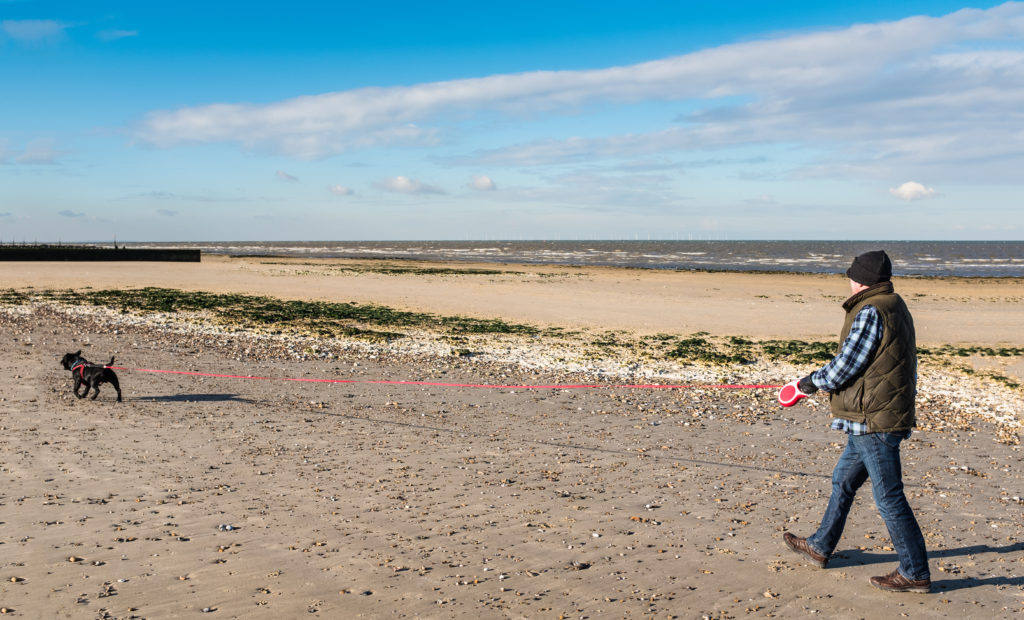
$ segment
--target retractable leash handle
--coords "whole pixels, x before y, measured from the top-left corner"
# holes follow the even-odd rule
[[[801,392],[798,386],[799,380],[794,380],[786,384],[780,390],[778,396],[778,402],[784,407],[791,407],[804,398],[806,398],[810,395]]]

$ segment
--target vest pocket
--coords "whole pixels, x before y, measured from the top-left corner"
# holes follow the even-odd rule
[[[864,401],[865,395],[865,386],[863,380],[858,380],[843,393],[844,398],[843,403],[846,408],[849,412],[860,414],[862,417],[866,414]]]

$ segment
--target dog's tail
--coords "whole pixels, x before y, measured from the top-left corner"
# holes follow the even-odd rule
[[[115,361],[115,357],[113,356],[112,356],[110,361],[107,365],[108,367],[113,366]]]

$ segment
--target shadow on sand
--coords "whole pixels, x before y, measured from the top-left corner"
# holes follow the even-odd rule
[[[179,394],[177,395],[155,396],[140,397],[135,399],[139,401],[160,402],[236,402],[250,404],[257,402],[247,398],[240,397],[238,394]]]
[[[1024,577],[994,577],[978,578],[966,576],[960,579],[952,578],[932,582],[932,591],[950,591],[985,586],[1024,586]],[[888,563],[898,563],[898,556],[894,553],[875,553],[856,549],[852,550],[844,550],[833,555],[829,563],[829,568],[839,568],[849,566]],[[928,557],[930,561],[942,558],[952,558],[987,553],[1008,554],[1024,551],[1024,542],[1018,542],[1009,545],[998,547],[987,545],[975,545],[957,548],[941,549],[928,549]]]

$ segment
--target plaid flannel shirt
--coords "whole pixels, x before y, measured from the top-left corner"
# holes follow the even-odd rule
[[[841,348],[839,354],[823,367],[811,375],[811,379],[817,388],[832,392],[837,391],[855,378],[866,369],[873,354],[882,340],[883,326],[879,313],[873,306],[867,305],[862,308],[855,317],[850,331]],[[852,435],[864,435],[869,433],[867,424],[836,418],[831,425],[832,430],[840,430]]]

